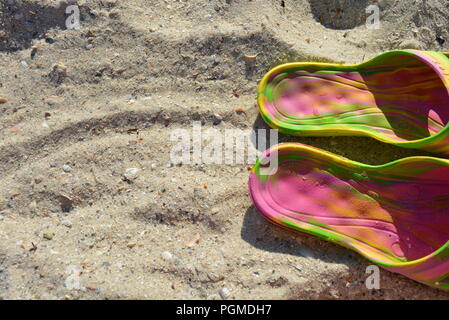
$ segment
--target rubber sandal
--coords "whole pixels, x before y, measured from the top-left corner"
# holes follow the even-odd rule
[[[366,62],[356,65],[344,65],[321,63],[291,63],[278,66],[267,73],[261,81],[258,90],[258,105],[263,119],[271,126],[286,134],[308,136],[365,135],[381,141],[403,147],[421,149],[438,153],[449,153],[449,53],[412,50],[399,50],[384,53]]]
[[[403,159],[379,166],[373,166],[360,163],[303,144],[289,143],[275,146],[265,152],[252,169],[249,180],[249,190],[253,203],[259,212],[270,221],[283,227],[311,234],[354,250],[371,261],[393,272],[399,273],[432,287],[449,290],[449,160],[430,157],[413,157]],[[277,153],[277,165],[271,173],[266,172],[261,174],[263,168],[267,166],[272,153]]]

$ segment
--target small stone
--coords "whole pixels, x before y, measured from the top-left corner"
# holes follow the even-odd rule
[[[126,169],[123,175],[124,176],[126,180],[130,181],[134,181],[138,176],[138,172],[141,170],[137,168],[129,168],[127,169]]]
[[[223,119],[221,116],[222,115],[216,114],[214,114],[213,117],[214,117],[213,122],[214,125],[217,125],[221,123]]]
[[[186,245],[188,248],[192,248],[196,244],[199,242],[200,238],[200,234],[198,233],[196,233],[186,244]]]
[[[37,209],[37,205],[36,201],[33,201],[29,204],[29,208],[32,213],[35,213]]]
[[[161,255],[163,259],[167,261],[171,261],[173,259],[173,255],[169,252],[167,251],[163,251]]]
[[[70,166],[66,164],[64,166],[63,164],[62,170],[67,173],[72,171],[72,170],[71,166]]]
[[[44,177],[42,176],[38,176],[34,178],[34,180],[35,184],[40,184],[44,179]]]
[[[51,106],[58,105],[63,103],[63,99],[59,98],[61,97],[54,96],[51,96],[44,98],[44,102]]]
[[[225,287],[224,287],[220,289],[219,292],[220,297],[224,300],[228,298],[230,295],[230,290]]]
[[[338,299],[340,298],[340,294],[339,291],[333,288],[331,288],[329,292],[329,294],[333,297],[331,298]]]
[[[245,54],[244,59],[247,63],[254,63],[256,61],[257,55],[246,55]]]
[[[131,242],[127,244],[126,247],[129,248],[134,248],[137,244],[135,242]]]
[[[95,18],[99,16],[98,11],[97,11],[93,9],[91,10],[90,11],[90,15]]]
[[[281,287],[288,283],[288,281],[285,277],[281,276],[279,277],[272,277],[268,279],[266,283],[273,287]]]
[[[61,224],[66,227],[69,228],[73,227],[72,226],[72,223],[68,220],[64,220],[60,222],[62,223]]]
[[[28,67],[28,63],[25,61],[21,61],[21,63],[22,67],[27,68]]]
[[[222,281],[226,278],[222,275],[218,275],[214,273],[208,273],[207,276],[209,280],[215,283],[218,282]]]
[[[60,64],[55,64],[52,66],[52,70],[48,75],[50,79],[56,86],[60,85],[64,81],[67,76],[67,69],[65,65],[58,63]]]
[[[207,300],[218,300],[219,296],[220,295],[214,294],[209,295],[207,296]]]
[[[216,55],[214,54],[215,55],[211,55],[209,58],[210,63],[214,66],[218,65],[219,63],[219,62]]]
[[[73,208],[73,200],[69,197],[65,195],[60,194],[57,198],[58,202],[59,201],[61,208],[62,211],[65,212],[70,212]]]
[[[52,232],[47,232],[43,233],[43,238],[47,240],[52,240],[54,238],[55,234]]]

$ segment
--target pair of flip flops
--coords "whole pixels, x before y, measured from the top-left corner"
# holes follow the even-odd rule
[[[311,234],[354,250],[371,261],[393,272],[399,273],[432,287],[449,290],[449,160],[431,157],[410,157],[379,166],[362,164],[310,146],[294,143],[276,145],[265,152],[252,169],[249,180],[250,195],[255,206],[264,217],[277,225]],[[449,54],[414,50],[401,50],[387,52],[359,65],[344,65],[313,63],[292,63],[279,66],[270,71],[261,81],[258,92],[258,103],[261,115],[270,126],[284,133],[299,136],[313,136],[364,135],[398,146],[449,155]],[[276,160],[275,171],[267,168]]]

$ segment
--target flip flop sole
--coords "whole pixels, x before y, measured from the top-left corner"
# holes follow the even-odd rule
[[[343,65],[316,63],[292,63],[279,66],[267,73],[260,83],[258,91],[258,103],[261,115],[270,126],[288,134],[306,136],[367,135],[387,143],[410,148],[417,148],[435,152],[449,152],[449,59],[442,53],[410,50],[388,52],[359,65]]]
[[[267,151],[254,167],[249,178],[249,190],[253,203],[260,213],[270,221],[283,227],[311,234],[354,250],[373,262],[390,270],[431,286],[449,290],[446,278],[449,272],[449,160],[426,157],[413,157],[400,160],[380,166],[365,165],[306,145],[290,143],[278,145]],[[277,153],[278,164],[277,171],[270,175],[261,174],[263,166],[273,152]]]

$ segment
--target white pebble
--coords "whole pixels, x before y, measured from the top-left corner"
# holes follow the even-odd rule
[[[69,165],[65,164],[62,168],[64,172],[71,172],[72,170],[72,169]]]
[[[126,179],[131,181],[136,179],[138,176],[138,172],[141,171],[137,168],[129,168],[125,170],[124,176]]]
[[[61,224],[66,227],[69,228],[73,227],[72,226],[72,223],[68,220],[64,220],[60,222],[62,223]]]
[[[164,260],[169,261],[173,259],[173,255],[169,252],[167,251],[163,251],[161,255]]]
[[[225,287],[224,287],[219,290],[219,294],[223,300],[224,299],[225,299],[229,297],[230,295],[230,291]]]

